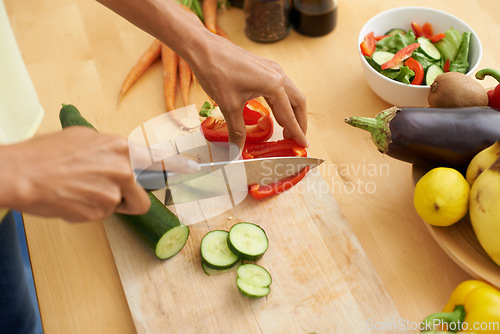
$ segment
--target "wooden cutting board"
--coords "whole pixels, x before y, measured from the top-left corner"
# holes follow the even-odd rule
[[[190,234],[187,244],[180,253],[168,260],[158,260],[151,251],[114,216],[106,221],[105,226],[131,313],[138,333],[367,333],[375,325],[394,323],[401,318],[368,259],[339,208],[320,172],[320,167],[312,171],[296,186],[284,193],[259,202],[249,196],[232,208],[189,222]],[[200,266],[200,241],[208,231],[216,229],[228,230],[234,224],[242,221],[256,223],[266,231],[269,239],[269,250],[257,263],[265,267],[272,275],[271,293],[266,298],[250,299],[240,294],[237,288],[235,270],[216,275],[207,275]],[[186,209],[181,206],[169,207],[181,217],[188,218],[207,211],[206,207],[212,203],[212,209],[217,210],[218,200],[199,201]],[[147,131],[152,134],[166,133],[160,116],[145,125],[157,124],[162,131]],[[149,137],[149,143],[154,144],[162,139]]]

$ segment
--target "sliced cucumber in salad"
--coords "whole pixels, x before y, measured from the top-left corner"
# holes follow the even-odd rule
[[[264,268],[260,266],[255,264],[248,263],[242,265],[238,267],[237,272],[237,277],[236,281],[239,291],[245,296],[253,298],[258,298],[266,296],[270,293],[270,286],[272,282],[272,278],[268,271]]]
[[[441,54],[440,52],[434,44],[428,39],[424,37],[419,37],[418,36],[417,41],[420,45],[420,49],[428,56],[433,59],[437,60],[441,59]]]
[[[428,69],[426,74],[425,81],[426,85],[432,85],[432,84],[438,75],[445,73],[444,72],[438,65],[431,65]]]
[[[372,56],[373,61],[374,61],[380,66],[385,63],[391,60],[395,55],[394,53],[386,51],[375,51]],[[389,69],[400,69],[403,64],[404,63],[400,62],[399,63]]]
[[[399,33],[399,34],[404,35],[406,34],[406,31],[402,29],[396,28],[394,29],[392,29],[385,33],[386,36],[392,36]]]

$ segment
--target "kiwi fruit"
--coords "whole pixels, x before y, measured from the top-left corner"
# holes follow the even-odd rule
[[[430,90],[428,96],[428,102],[430,107],[443,108],[456,108],[463,107],[486,106],[488,105],[488,98],[486,90],[482,86],[482,85],[472,78],[462,73],[456,72],[447,72],[437,76],[435,80],[430,87]]]

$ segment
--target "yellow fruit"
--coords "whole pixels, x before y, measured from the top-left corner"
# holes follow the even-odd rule
[[[414,205],[417,212],[423,220],[432,225],[437,226],[448,226],[457,222],[467,214],[470,190],[470,186],[461,173],[454,169],[445,167],[440,167],[432,169],[428,172],[419,180],[415,186],[414,195]]]
[[[471,186],[477,177],[484,171],[488,169],[500,156],[500,140],[495,142],[495,143],[479,152],[471,161],[468,166],[466,173],[466,179]]]
[[[470,194],[470,219],[475,233],[481,246],[496,264],[500,265],[500,157],[491,167],[480,174],[473,184]]]

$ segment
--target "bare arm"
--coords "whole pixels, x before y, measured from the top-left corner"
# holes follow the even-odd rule
[[[245,130],[242,112],[245,102],[253,98],[263,96],[271,107],[277,121],[285,130],[285,136],[293,139],[303,146],[308,146],[305,134],[307,127],[307,115],[305,97],[286,75],[277,63],[255,55],[206,29],[195,15],[183,9],[172,0],[98,0],[98,1],[143,30],[161,40],[188,62],[203,88],[220,107],[228,123],[231,141],[242,147],[245,139]]]
[[[115,136],[100,134],[93,130],[82,127],[72,127],[57,133],[42,136],[20,143],[0,147],[0,157],[3,162],[0,166],[0,207],[6,207],[28,213],[49,217],[58,217],[71,221],[91,221],[103,219],[115,212],[134,214],[141,214],[147,211],[151,202],[145,191],[136,184],[129,158],[128,143],[126,139]]]

